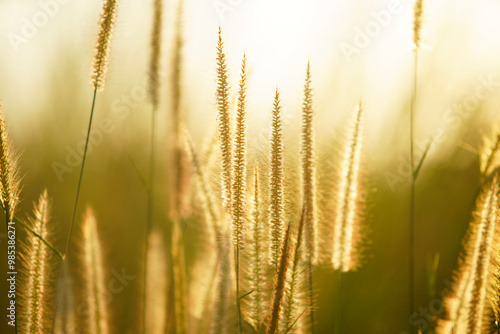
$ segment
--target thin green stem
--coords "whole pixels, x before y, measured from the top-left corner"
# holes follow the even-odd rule
[[[410,204],[409,231],[409,317],[414,313],[414,285],[415,265],[414,242],[415,216],[415,183],[416,177],[414,159],[414,119],[417,90],[417,74],[418,54],[418,50],[415,50],[414,67],[414,74],[413,91],[411,100],[410,121],[410,154],[411,176]],[[415,334],[414,326],[410,326],[410,333]]]
[[[86,159],[88,146],[92,124],[95,106],[97,91],[97,86],[94,90],[92,104],[89,121],[86,139],[85,145],[80,172],[77,189],[76,195],[70,227],[69,233],[66,244],[65,249],[63,254],[65,259],[68,252],[74,228],[74,223],[76,216],[79,198],[80,192],[83,176]]]
[[[146,333],[146,307],[147,299],[146,295],[147,287],[147,278],[148,256],[148,252],[149,236],[151,232],[153,223],[152,214],[153,216],[153,192],[154,186],[156,145],[157,119],[157,107],[155,103],[152,109],[151,126],[150,159],[149,181],[148,198],[147,208],[146,225],[144,255],[143,287],[143,333]]]
[[[335,325],[335,334],[339,334],[340,332],[341,315],[342,297],[341,292],[342,294],[342,271],[339,271],[338,287],[337,294],[336,318]]]
[[[63,259],[63,257],[62,253],[58,251],[55,247],[40,235],[37,233],[26,224],[22,221],[16,216],[14,214],[13,219],[16,223],[17,223],[21,224],[26,230],[39,239],[56,254],[59,258]],[[2,202],[0,200],[0,206],[5,212],[5,208]]]
[[[248,292],[239,297],[240,300],[246,297],[255,291],[253,290],[252,290]]]
[[[413,174],[414,174],[415,181],[416,180],[417,180],[420,170],[425,160],[434,140],[434,136],[432,137],[431,137],[430,141],[425,150],[422,156],[418,162]]]
[[[90,114],[86,139],[85,145],[79,177],[76,194],[72,217],[70,225],[69,233],[67,238],[66,243],[62,257],[62,267],[59,279],[57,285],[61,284],[65,271],[65,265],[74,228],[74,224],[78,205],[78,203],[83,176],[89,141],[93,118],[98,87],[95,85],[93,93],[92,104]],[[62,289],[58,289],[56,293],[56,301],[52,321],[51,330],[53,334],[55,322],[57,317],[57,311],[62,292]]]

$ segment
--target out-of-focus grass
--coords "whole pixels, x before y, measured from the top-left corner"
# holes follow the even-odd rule
[[[362,93],[365,98],[370,159],[370,175],[377,190],[371,199],[371,230],[365,266],[356,273],[347,273],[344,282],[342,333],[398,333],[408,329],[407,298],[407,227],[409,178],[398,174],[408,160],[407,120],[411,52],[398,32],[407,28],[409,45],[411,14],[408,7],[350,64],[337,49],[342,40],[352,40],[355,26],[363,26],[370,18],[368,12],[386,7],[386,2],[379,1],[369,5],[359,1],[351,8],[343,8],[339,3],[326,9],[346,10],[354,18],[339,28],[329,15],[320,16],[319,29],[303,27],[315,37],[310,44],[318,121],[316,131],[320,143],[336,137],[332,133]],[[482,31],[488,27],[489,18],[480,16],[483,7],[500,13],[493,1],[482,1],[462,20],[463,14],[472,4],[443,2],[441,12],[433,14],[424,31],[433,50],[422,51],[421,60],[421,86],[416,117],[416,141],[424,141],[435,129],[441,129],[446,137],[437,142],[423,167],[417,184],[416,217],[416,299],[417,321],[424,319],[429,326],[435,325],[434,317],[426,318],[425,310],[435,307],[451,276],[479,183],[477,154],[463,148],[465,144],[477,149],[482,129],[490,129],[499,101],[497,87],[481,104],[481,108],[465,112],[455,106],[473,94],[483,78],[500,79],[496,65],[489,61],[497,58],[498,45],[483,38]],[[38,35],[16,54],[6,39],[1,41],[0,90],[15,146],[22,152],[20,167],[24,176],[20,216],[24,218],[43,189],[47,187],[54,204],[53,223],[57,225],[56,246],[61,250],[68,230],[78,174],[76,167],[59,181],[52,167],[54,161],[65,163],[67,146],[73,149],[83,140],[91,93],[88,76],[92,45],[88,36],[93,36],[98,6],[76,1],[65,6]],[[99,96],[94,125],[109,119],[114,129],[103,135],[101,144],[93,146],[84,175],[79,218],[87,202],[94,207],[99,224],[109,276],[114,269],[137,277],[119,293],[113,294],[110,306],[116,333],[136,333],[139,327],[141,282],[141,256],[147,193],[140,179],[147,174],[147,128],[145,116],[150,107],[145,96],[137,95],[128,106],[129,114],[122,119],[116,108],[127,106],[127,97],[141,90],[146,71],[147,29],[140,29],[148,10],[142,9],[132,15],[139,5],[123,0],[123,16],[119,19],[107,90]],[[217,17],[206,2],[188,1],[186,13],[186,42],[184,92],[184,108],[188,115],[188,124],[198,145],[213,133],[215,117],[213,91]],[[261,68],[271,68],[281,61],[272,52],[259,49],[264,45],[248,37],[249,77],[249,132],[251,152],[263,147],[261,128],[267,127],[267,111],[271,104],[273,90],[264,90],[283,80],[284,65],[264,75]],[[283,92],[286,141],[299,141],[300,94],[304,57],[286,62],[287,66],[302,65],[290,70]],[[317,331],[325,334],[333,328],[337,273],[322,267],[315,278],[318,294]],[[244,42],[238,39],[238,20],[247,14],[254,19],[262,14],[245,2],[221,23],[229,27],[228,46],[230,58],[237,62]],[[163,166],[159,170],[155,211],[158,221],[167,223],[165,215],[167,170]],[[22,17],[32,15],[38,8],[35,2],[24,12],[11,11],[12,2],[5,2],[0,8],[14,16],[4,27],[4,36],[20,26]],[[440,254],[435,297],[427,294],[427,258]],[[164,106],[160,116],[159,164],[165,166],[167,119]],[[199,251],[195,227],[187,242],[188,266]],[[405,179],[391,187],[387,180],[388,171]],[[1,240],[0,263],[6,263],[5,237]],[[309,16],[317,15],[323,5],[313,2]],[[288,39],[283,47],[304,48]],[[166,84],[162,89],[164,102],[169,98]],[[6,298],[1,296],[0,308],[6,310]],[[18,225],[18,241],[25,234]],[[7,332],[7,325],[2,321],[0,331]],[[6,283],[2,280],[0,290],[6,292]],[[170,75],[167,67],[163,77]]]

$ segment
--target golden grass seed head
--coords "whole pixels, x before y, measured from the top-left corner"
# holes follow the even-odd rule
[[[226,207],[230,204],[231,198],[231,184],[232,146],[232,136],[231,119],[229,103],[229,91],[228,72],[221,29],[219,26],[219,31],[217,49],[217,88],[216,92],[217,102],[217,117],[218,125],[219,141],[221,156],[221,167],[222,195],[223,206]]]
[[[12,148],[12,145],[10,141],[4,117],[4,113],[2,104],[0,100],[0,198],[5,209],[9,221],[12,221],[14,217],[16,208],[19,202],[20,182],[20,178],[18,174],[17,161],[18,159]]]
[[[363,108],[361,104],[356,108],[355,119],[351,128],[348,142],[344,149],[344,154],[341,166],[339,183],[337,193],[335,212],[333,250],[332,258],[333,268],[345,272],[354,270],[358,267],[359,258],[360,225],[363,214],[363,199],[361,195],[363,188],[360,171],[360,167],[362,159],[363,135]]]
[[[159,96],[160,78],[160,64],[161,54],[162,34],[163,10],[163,0],[154,0],[154,8],[153,25],[150,45],[151,49],[151,54],[149,70],[149,90],[152,103],[155,109],[157,108],[158,104]]]
[[[99,30],[94,50],[94,58],[91,77],[93,89],[103,90],[105,83],[111,45],[112,35],[116,19],[118,0],[104,0],[103,6],[99,22]]]
[[[420,48],[421,42],[421,37],[423,21],[423,0],[416,0],[414,6],[414,11],[413,32],[413,41],[414,45],[417,50]]]
[[[490,311],[490,301],[496,299],[495,294],[491,295],[491,289],[497,290],[497,286],[490,286],[497,282],[496,277],[498,270],[495,252],[499,249],[499,237],[500,233],[499,220],[499,209],[500,193],[498,185],[498,171],[486,180],[476,201],[476,208],[465,239],[463,251],[460,258],[459,270],[455,274],[456,278],[453,287],[453,291],[445,298],[444,303],[446,314],[445,318],[439,321],[437,333],[443,334],[482,333]]]
[[[20,297],[22,306],[19,311],[20,325],[21,331],[27,333],[40,333],[50,330],[52,315],[51,307],[54,294],[52,290],[53,282],[53,254],[39,238],[29,233],[26,243],[22,244],[20,257],[23,270],[22,283],[20,286]],[[34,205],[33,216],[28,219],[29,224],[33,231],[43,238],[47,238],[50,234],[48,225],[51,213],[51,206],[47,191],[48,190],[44,190],[39,199]]]
[[[307,235],[306,240],[306,247],[307,251],[311,256],[314,263],[316,263],[318,258],[318,245],[319,245],[316,196],[316,167],[314,145],[314,112],[312,104],[311,71],[309,62],[307,63],[306,75],[304,87],[304,97],[302,109],[302,133],[301,140],[302,176],[302,183],[303,203],[306,207],[305,227]]]
[[[232,216],[233,242],[236,247],[242,249],[244,245],[243,234],[246,217],[246,197],[247,161],[247,145],[246,122],[246,57],[244,54],[242,62],[238,96],[238,103],[236,113],[236,119],[234,139],[234,154],[232,162],[232,188],[231,192],[232,196],[232,206],[231,210]]]
[[[242,301],[247,302],[248,318],[254,328],[258,329],[262,327],[264,323],[264,313],[268,306],[268,300],[267,296],[268,286],[268,282],[266,273],[268,266],[266,248],[269,241],[265,228],[265,222],[263,218],[262,211],[263,205],[261,197],[261,188],[258,168],[256,167],[254,171],[253,184],[253,190],[251,198],[251,207],[248,231],[247,251],[245,253],[248,265],[245,266],[247,269],[248,284],[247,291],[254,291]]]
[[[269,208],[270,234],[271,243],[270,248],[270,263],[275,266],[278,266],[279,251],[282,239],[284,220],[284,170],[283,155],[284,151],[281,114],[280,97],[277,87],[273,104],[271,123],[270,151],[269,182]]]

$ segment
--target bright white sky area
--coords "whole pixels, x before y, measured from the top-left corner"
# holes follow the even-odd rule
[[[233,87],[236,87],[242,54],[246,51],[250,74],[248,95],[250,129],[266,127],[275,87],[281,90],[285,119],[297,128],[306,63],[311,60],[316,108],[318,112],[320,132],[329,132],[340,118],[351,112],[361,97],[366,107],[367,127],[374,137],[383,136],[388,128],[400,127],[402,109],[412,86],[412,21],[413,1],[381,0],[334,1],[324,0],[186,0],[184,16],[185,43],[183,64],[184,106],[189,111],[188,122],[197,132],[212,132],[214,117],[215,48],[219,23],[223,30]],[[16,130],[21,126],[21,118],[39,116],[50,103],[46,90],[52,85],[78,81],[84,94],[92,94],[88,82],[98,18],[103,3],[99,0],[2,0],[0,4],[0,94]],[[417,127],[422,138],[429,136],[434,128],[442,126],[445,110],[474,90],[482,78],[492,76],[500,81],[498,67],[500,56],[500,2],[492,0],[450,0],[430,1],[425,2],[423,47],[419,54],[419,76],[426,84],[421,89]],[[143,80],[147,72],[152,10],[152,0],[121,0],[120,4],[107,87],[103,94],[111,104],[115,97],[128,92]],[[168,79],[170,60],[168,52],[171,43],[176,1],[168,0],[165,6],[165,40],[163,71]],[[498,94],[493,94],[488,102],[494,109]],[[164,93],[169,87],[164,83]],[[169,98],[165,93],[163,103]]]

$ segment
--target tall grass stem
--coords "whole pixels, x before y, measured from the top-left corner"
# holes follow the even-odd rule
[[[418,59],[418,50],[415,50],[413,80],[413,89],[411,101],[410,120],[410,152],[411,178],[410,201],[409,233],[409,311],[410,317],[414,312],[414,291],[415,269],[415,227],[415,186],[416,178],[414,160],[414,118],[417,93],[417,81]],[[411,327],[409,332],[413,334],[415,333],[413,325]]]
[[[67,255],[69,250],[70,244],[72,237],[74,228],[74,224],[77,210],[84,170],[87,153],[88,146],[92,124],[95,107],[97,92],[98,89],[96,85],[94,88],[92,103],[85,145],[79,177],[76,194],[72,217],[70,227],[63,254],[62,255],[62,267],[58,282],[62,282],[66,268]],[[60,300],[62,293],[61,289],[57,289],[56,300],[54,311],[54,315],[52,320],[51,333],[53,333],[55,322],[57,315],[57,311]]]

